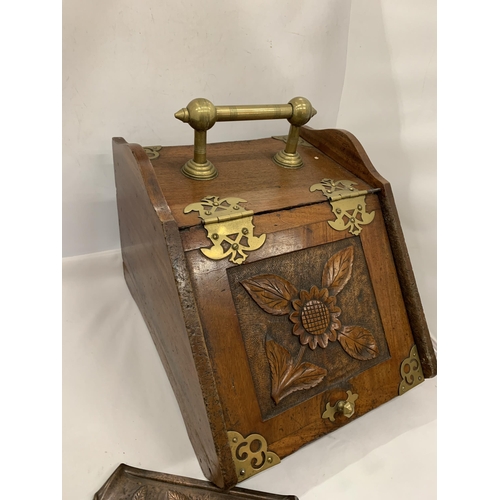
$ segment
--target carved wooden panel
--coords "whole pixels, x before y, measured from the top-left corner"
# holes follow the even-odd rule
[[[261,413],[264,420],[271,418],[317,394],[335,387],[350,378],[386,360],[390,357],[363,251],[359,238],[349,238],[344,240],[322,245],[228,269],[228,277]]]

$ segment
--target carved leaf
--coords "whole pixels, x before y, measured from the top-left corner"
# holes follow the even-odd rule
[[[187,496],[181,493],[173,491],[168,491],[168,500],[190,500],[190,497]]]
[[[314,387],[320,383],[328,372],[326,370],[310,363],[304,362],[296,365],[288,350],[271,340],[266,341],[266,351],[271,370],[272,378],[272,397],[276,404],[277,404],[285,397],[295,391],[307,389]]]
[[[354,256],[353,246],[349,246],[333,255],[327,262],[324,267],[322,277],[322,286],[332,290],[333,295],[337,295],[342,290],[349,280],[351,276]]]
[[[242,281],[241,283],[260,307],[268,313],[275,315],[283,315],[287,314],[291,311],[290,304],[292,298],[297,296],[298,292],[294,285],[283,278],[275,275],[267,274],[258,276]]]
[[[147,486],[141,486],[134,494],[132,500],[146,500],[147,496]]]
[[[345,351],[352,357],[359,360],[368,360],[377,357],[379,353],[374,337],[368,330],[358,326],[348,326],[342,328],[338,333],[338,340]]]

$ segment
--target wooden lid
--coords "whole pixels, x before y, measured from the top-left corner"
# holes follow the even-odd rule
[[[245,199],[248,203],[242,203],[245,209],[252,210],[255,214],[278,211],[290,208],[324,202],[325,198],[321,192],[310,192],[309,187],[325,178],[352,180],[358,183],[356,189],[367,189],[371,187],[314,147],[305,143],[297,148],[304,162],[304,167],[295,170],[285,169],[275,164],[272,159],[279,150],[284,148],[284,142],[271,138],[258,140],[209,144],[207,148],[207,157],[216,167],[219,173],[218,177],[209,181],[192,180],[184,176],[181,172],[182,165],[193,157],[193,146],[178,146],[161,148],[159,158],[151,160],[161,189],[179,227],[184,228],[197,225],[201,222],[196,212],[184,214],[184,208],[189,204],[201,201],[205,196],[234,197]]]

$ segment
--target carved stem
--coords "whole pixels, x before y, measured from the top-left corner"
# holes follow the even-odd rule
[[[294,366],[298,366],[301,362],[304,354],[307,347],[307,345],[302,345],[298,354],[298,356],[294,363]]]

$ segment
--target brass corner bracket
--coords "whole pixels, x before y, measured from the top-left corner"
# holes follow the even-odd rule
[[[159,151],[162,149],[162,146],[144,146],[143,148],[145,151],[147,155],[150,160],[158,158],[160,155]]]
[[[281,461],[278,455],[268,450],[267,440],[259,434],[249,434],[246,438],[238,432],[234,431],[228,431],[228,437],[232,456],[239,483],[240,482],[252,476],[277,464]]]
[[[316,113],[309,100],[302,97],[295,97],[286,104],[276,105],[214,106],[208,99],[198,98],[193,100],[184,108],[175,113],[174,117],[185,123],[189,123],[194,130],[194,157],[184,164],[182,171],[185,176],[197,180],[210,180],[216,178],[218,173],[215,167],[207,158],[206,152],[207,132],[216,122],[225,121],[260,120],[285,118],[291,123],[285,149],[277,153],[273,158],[274,162],[285,168],[299,168],[303,166],[303,162],[297,151],[297,147],[299,140],[299,129],[309,121]]]
[[[418,355],[418,351],[416,345],[413,345],[411,349],[408,357],[403,360],[400,369],[402,379],[399,385],[398,393],[400,396],[424,381],[424,377],[420,360]]]
[[[310,187],[310,192],[321,191],[330,202],[335,219],[327,222],[331,227],[338,231],[343,231],[348,229],[351,234],[355,235],[359,235],[363,226],[371,223],[375,216],[375,211],[369,212],[366,211],[366,205],[365,196],[381,190],[379,188],[375,188],[367,190],[359,190],[354,187],[357,183],[353,181],[345,180],[341,180],[335,181],[331,179],[324,179],[319,183],[315,184]]]
[[[234,197],[222,198],[215,196],[207,196],[197,203],[193,203],[184,208],[184,213],[189,213],[197,210],[204,224],[208,238],[212,243],[211,248],[201,248],[202,253],[207,257],[213,260],[220,260],[229,256],[230,263],[241,264],[248,258],[247,253],[258,249],[264,244],[267,235],[254,236],[253,211],[244,209],[239,203],[246,203],[246,200]]]

